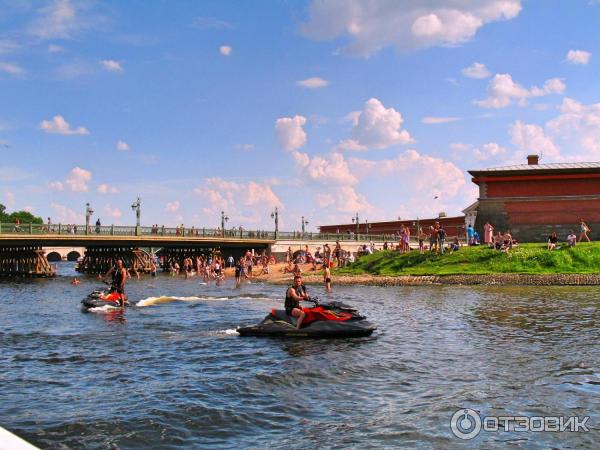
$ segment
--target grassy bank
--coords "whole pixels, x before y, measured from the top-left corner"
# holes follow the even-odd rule
[[[441,255],[429,252],[421,255],[417,250],[406,254],[400,254],[394,251],[379,251],[374,254],[361,257],[358,261],[347,268],[336,270],[336,274],[354,275],[365,274],[385,276],[416,275],[452,275],[513,274],[587,274],[600,273],[600,243],[582,243],[573,248],[562,247],[560,250],[548,251],[545,244],[522,244],[516,247],[508,254],[482,246],[462,248],[458,251]]]

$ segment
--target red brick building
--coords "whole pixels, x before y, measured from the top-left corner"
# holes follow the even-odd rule
[[[472,181],[479,186],[479,196],[476,215],[475,228],[483,237],[483,227],[487,220],[494,226],[496,232],[510,230],[514,237],[521,241],[545,241],[552,231],[556,231],[560,239],[564,240],[572,228],[579,236],[579,222],[582,218],[592,229],[600,231],[600,163],[572,163],[538,164],[538,155],[529,155],[527,164],[468,171],[473,177]]]
[[[464,238],[465,232],[465,220],[464,216],[450,217],[443,217],[423,219],[404,220],[368,223],[359,223],[358,229],[356,224],[357,223],[326,225],[319,226],[320,233],[357,233],[358,230],[359,234],[394,235],[400,231],[402,225],[409,227],[412,236],[416,236],[417,223],[427,234],[429,226],[439,222],[445,229],[448,237],[453,237],[457,235]]]

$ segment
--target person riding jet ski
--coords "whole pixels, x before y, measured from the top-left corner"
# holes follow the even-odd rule
[[[284,307],[287,314],[290,316],[297,318],[296,329],[300,329],[303,321],[306,316],[306,314],[300,306],[300,301],[309,300],[310,298],[307,293],[306,288],[302,283],[302,278],[298,275],[294,277],[294,284],[287,289]]]
[[[106,278],[110,275],[112,275],[112,279],[110,289],[109,291],[118,293],[121,299],[121,306],[124,306],[127,300],[127,296],[124,289],[126,281],[128,276],[127,271],[123,266],[123,263],[121,259],[118,259],[116,267],[111,268],[107,273],[104,278]]]

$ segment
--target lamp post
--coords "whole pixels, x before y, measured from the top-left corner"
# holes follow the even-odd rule
[[[368,239],[369,231],[371,228],[372,226],[373,225],[368,223],[368,220],[365,219],[365,229],[367,236]]]
[[[141,201],[139,196],[138,195],[136,202],[134,202],[131,206],[132,210],[135,211],[136,215],[136,233],[134,234],[139,235],[140,233],[140,226],[141,206]]]
[[[309,221],[307,220],[305,220],[304,216],[301,217],[302,231],[302,236],[304,236],[305,232],[305,225],[309,224]]]
[[[360,225],[358,212],[357,212],[355,217],[352,218],[352,222],[355,223],[356,223],[356,240],[358,240],[359,230],[360,232],[359,227]]]
[[[275,239],[279,238],[278,237],[278,209],[276,206],[275,209],[271,214],[271,218],[274,219],[275,227]]]
[[[221,211],[221,225],[222,235],[224,238],[225,234],[225,221],[226,223],[229,219],[229,217],[225,215],[224,211]]]
[[[91,216],[93,215],[94,211],[91,207],[89,202],[87,203],[86,204],[86,216],[85,214],[86,220],[86,225],[85,232],[86,236],[88,234],[90,219]]]

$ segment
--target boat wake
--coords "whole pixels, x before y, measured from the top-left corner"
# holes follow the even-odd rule
[[[149,297],[141,300],[135,305],[138,307],[145,307],[167,303],[175,302],[179,301],[186,302],[215,301],[240,300],[272,300],[271,298],[263,295],[251,294],[245,295],[219,296],[204,295],[183,297],[179,296],[163,296]]]

